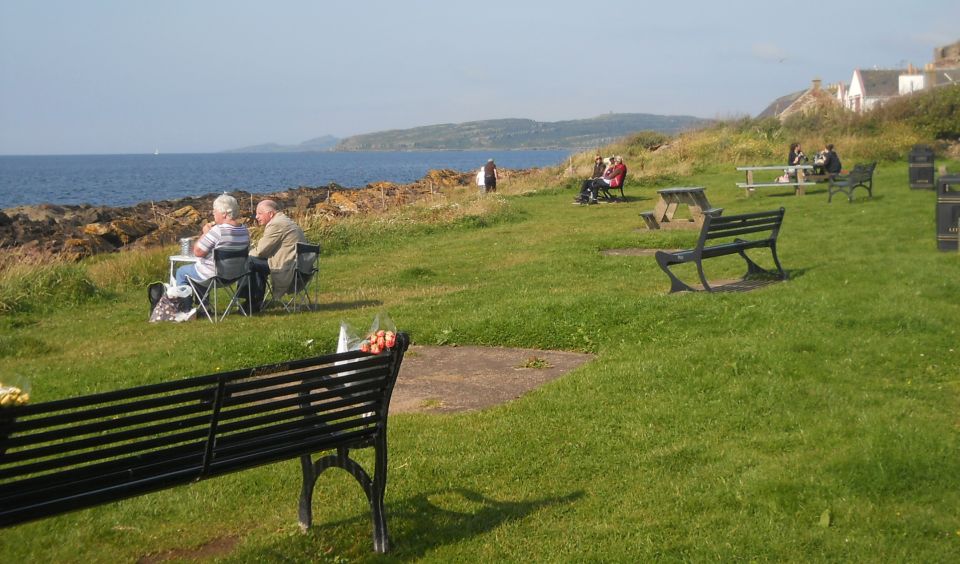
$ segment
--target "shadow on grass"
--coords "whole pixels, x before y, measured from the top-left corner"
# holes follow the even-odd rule
[[[757,290],[790,280],[801,277],[810,269],[795,269],[791,270],[786,270],[787,278],[781,279],[772,273],[752,275],[742,279],[729,281],[725,280],[710,281],[713,292],[718,293],[739,293]],[[696,290],[703,291],[702,284],[691,284]]]
[[[303,311],[342,311],[383,305],[382,300],[359,300],[350,302],[337,302],[317,304],[313,304],[309,307],[305,307]],[[286,315],[294,313],[286,311],[280,304],[273,304],[267,309],[255,315],[262,316],[269,316]]]
[[[409,498],[387,504],[387,522],[391,545],[387,559],[403,561],[424,556],[432,550],[486,533],[508,522],[523,519],[543,509],[572,503],[584,496],[582,490],[561,496],[518,502],[496,500],[465,488],[448,488],[425,493]],[[372,548],[370,514],[366,512],[351,519],[323,524],[315,524],[307,534],[280,540],[269,547],[260,547],[261,552],[276,555],[294,555],[298,553],[324,553],[351,552],[350,542],[362,535],[366,541],[362,548],[368,550]]]

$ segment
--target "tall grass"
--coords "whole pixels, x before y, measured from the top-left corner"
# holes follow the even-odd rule
[[[67,307],[88,302],[98,297],[100,292],[97,286],[90,278],[84,266],[67,261],[57,255],[48,255],[21,248],[4,249],[0,255],[0,314],[23,313],[44,313],[60,307]]]

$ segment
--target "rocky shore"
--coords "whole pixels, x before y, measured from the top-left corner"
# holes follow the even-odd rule
[[[172,244],[182,237],[196,236],[204,222],[210,220],[213,200],[220,194],[211,193],[204,196],[162,201],[147,201],[131,207],[44,204],[4,209],[0,213],[0,249],[19,248],[23,251],[57,254],[75,260],[100,253]],[[450,170],[432,170],[423,178],[411,184],[375,183],[356,189],[345,188],[334,184],[321,187],[300,187],[270,194],[253,194],[242,191],[229,192],[240,201],[243,218],[252,226],[255,204],[263,199],[273,199],[292,215],[298,217],[317,215],[335,218],[384,209],[413,202],[424,196],[455,186],[473,185],[473,173],[462,173]]]

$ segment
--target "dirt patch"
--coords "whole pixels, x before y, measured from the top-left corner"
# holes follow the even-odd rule
[[[391,401],[390,412],[454,412],[476,410],[513,400],[593,359],[593,355],[567,352],[512,348],[463,346],[453,347],[411,346],[405,356]]]
[[[239,542],[240,538],[233,536],[215,538],[199,547],[191,548],[180,548],[168,550],[157,554],[143,556],[136,562],[139,564],[152,564],[174,560],[205,560],[225,556],[231,553]]]

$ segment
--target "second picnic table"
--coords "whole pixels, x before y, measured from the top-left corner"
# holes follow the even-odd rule
[[[659,197],[653,211],[640,213],[649,229],[659,229],[666,224],[673,224],[678,227],[700,228],[703,224],[704,214],[721,212],[711,207],[704,192],[705,187],[678,187],[662,189],[657,191]],[[676,211],[680,205],[688,205],[691,218],[682,222],[674,222],[674,216]]]
[[[750,196],[756,188],[761,187],[794,186],[796,195],[805,195],[805,186],[815,185],[815,182],[807,182],[805,171],[814,169],[813,165],[773,165],[771,166],[751,166],[737,167],[737,171],[746,172],[746,182],[740,183],[738,181],[737,186],[746,190],[746,195]],[[774,170],[796,175],[791,182],[754,182],[754,171],[774,171]]]

